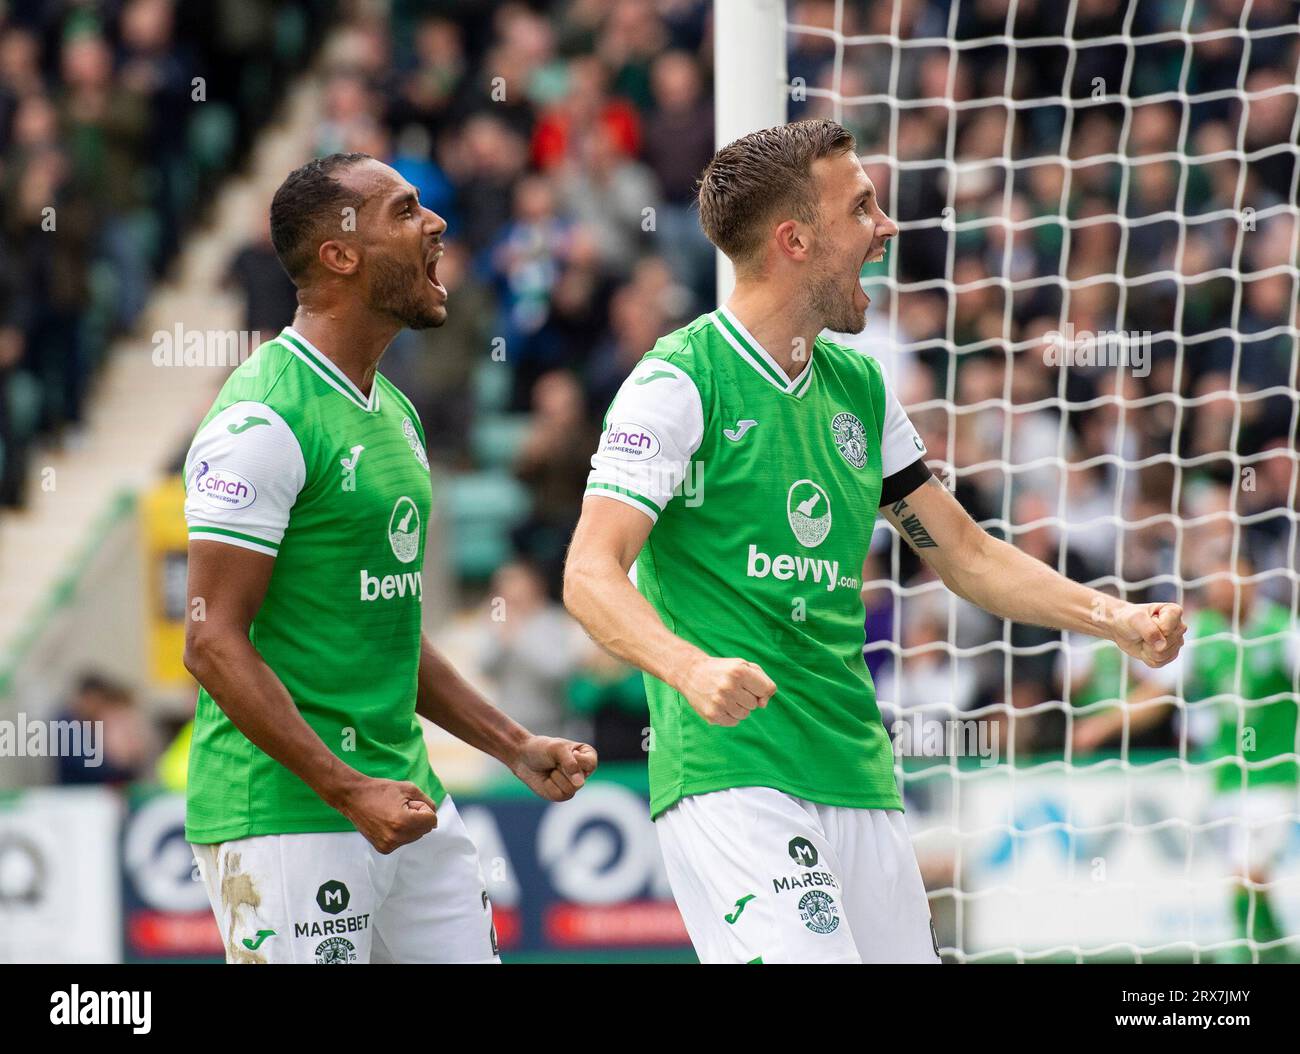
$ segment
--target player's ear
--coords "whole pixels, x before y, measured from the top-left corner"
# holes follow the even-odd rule
[[[780,252],[785,256],[791,259],[801,260],[806,259],[810,248],[809,227],[794,220],[787,220],[778,225],[774,233],[777,246]]]
[[[358,249],[347,241],[331,239],[321,243],[318,252],[318,259],[324,268],[333,274],[346,275],[355,273],[359,266],[360,256]]]

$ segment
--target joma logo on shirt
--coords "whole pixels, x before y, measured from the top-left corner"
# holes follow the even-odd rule
[[[375,601],[381,599],[385,600],[410,596],[419,599],[422,594],[422,572],[416,571],[393,575],[373,576],[365,569],[360,570],[360,600],[364,602]]]

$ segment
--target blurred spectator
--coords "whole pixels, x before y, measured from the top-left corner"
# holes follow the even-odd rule
[[[292,322],[297,306],[297,292],[280,263],[270,239],[269,224],[259,227],[259,236],[238,252],[228,268],[225,285],[238,291],[244,301],[244,327],[247,332],[259,332],[262,341],[271,340],[286,326]]]
[[[513,562],[500,567],[491,580],[481,671],[495,681],[494,701],[504,712],[535,733],[543,735],[564,735],[567,717],[566,686],[591,645],[585,635],[559,604],[549,599],[543,577],[525,562]]]
[[[600,430],[591,424],[586,414],[582,389],[574,374],[559,371],[543,375],[534,386],[532,420],[514,466],[515,475],[529,488],[532,512],[516,533],[517,547],[541,568],[552,595],[559,597],[563,554],[577,520],[592,456]]]
[[[678,278],[694,293],[701,310],[713,300],[714,252],[699,224],[694,207],[698,178],[714,152],[712,108],[705,96],[703,76],[698,62],[687,53],[675,51],[659,56],[652,68],[652,87],[655,107],[647,123],[644,155],[662,190],[663,202],[658,211],[656,246]]]
[[[896,721],[911,721],[917,716],[926,721],[948,721],[957,717],[975,703],[978,687],[974,669],[967,663],[958,663],[948,647],[947,621],[931,612],[905,620],[902,642],[903,653],[877,681],[876,691],[886,729],[891,729]]]
[[[646,166],[626,155],[613,132],[606,128],[598,128],[582,141],[582,147],[557,172],[559,195],[568,213],[593,233],[601,265],[613,275],[629,275],[642,251],[646,233],[654,228],[649,224],[659,203],[659,192],[652,171]]]
[[[646,763],[650,722],[642,672],[618,660],[593,645],[589,650],[585,663],[574,675],[568,686],[569,703],[573,711],[591,722],[588,741],[597,749],[602,764],[619,761]]]
[[[274,5],[252,2],[239,5],[239,18],[230,18],[230,5],[180,5],[171,0],[122,0],[112,3],[10,4],[0,11],[0,188],[8,202],[0,233],[0,506],[22,503],[31,449],[48,438],[61,441],[76,429],[84,414],[84,399],[111,340],[136,324],[154,280],[178,249],[182,236],[202,216],[211,191],[272,112],[282,84],[302,69],[329,25],[326,0],[281,0]]]
[[[154,730],[138,709],[131,694],[122,686],[101,676],[90,674],[80,680],[68,705],[55,719],[63,721],[88,722],[94,730],[91,739],[102,753],[102,764],[87,764],[87,757],[60,754],[57,758],[57,781],[62,784],[107,784],[126,783],[146,777],[156,757],[159,745]]]
[[[512,404],[521,406],[538,375],[563,363],[559,361],[562,351],[550,338],[551,332],[543,328],[549,317],[552,291],[570,254],[574,240],[573,225],[557,215],[554,188],[545,176],[531,175],[521,179],[515,187],[513,217],[504,227],[492,253],[492,268],[499,293],[506,346],[514,366],[516,395]]]
[[[603,139],[607,153],[627,158],[636,156],[639,152],[641,135],[640,119],[635,108],[627,101],[607,94],[608,70],[598,57],[584,56],[569,61],[567,68],[568,86],[563,100],[539,119],[532,138],[532,159],[539,168],[546,170],[590,155],[589,144],[592,139]]]
[[[70,181],[76,192],[89,200],[102,218],[100,250],[112,266],[116,285],[117,325],[129,330],[144,305],[155,257],[148,200],[150,170],[146,164],[152,118],[149,107],[149,84],[141,67],[133,69],[131,78],[114,83],[113,54],[108,41],[88,27],[75,29],[65,38],[61,59],[60,121],[68,152]]]
[[[495,116],[483,113],[470,119],[461,130],[454,132],[447,138],[443,167],[456,185],[455,207],[464,227],[458,236],[465,240],[473,252],[478,253],[493,244],[512,214],[513,186],[524,172],[527,162],[526,144],[520,136]]]

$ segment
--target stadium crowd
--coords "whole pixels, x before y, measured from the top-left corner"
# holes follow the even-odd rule
[[[879,356],[964,506],[981,522],[1076,577],[1142,600],[1174,599],[1176,579],[1201,579],[1229,558],[1235,516],[1268,596],[1288,603],[1295,517],[1296,94],[1297,34],[1213,37],[1192,44],[1141,39],[1177,27],[1178,11],[1141,3],[1128,30],[1139,41],[1129,78],[1123,45],[1086,43],[1124,32],[1125,5],[1102,0],[1076,5],[1073,58],[1064,43],[1067,5],[1019,4],[1013,34],[1035,46],[974,43],[1004,33],[1008,3],[964,4],[951,25],[945,3],[846,6],[843,35],[893,33],[926,46],[847,45],[838,86],[835,41],[798,31],[790,35],[791,119],[835,115],[832,93],[891,101],[844,104],[840,113],[900,226],[891,290],[882,288],[860,346]],[[688,0],[577,0],[546,5],[502,4],[429,14],[408,3],[354,22],[345,60],[332,71],[316,150],[364,150],[390,160],[450,222],[452,330],[400,336],[386,364],[428,421],[433,455],[458,474],[511,473],[528,500],[500,505],[511,530],[502,558],[462,575],[483,578],[508,557],[511,586],[534,574],[553,617],[534,621],[540,645],[564,618],[554,606],[561,562],[603,412],[626,371],[660,336],[714,305],[712,254],[691,211],[694,183],[712,151],[709,5]],[[937,661],[927,677],[957,708],[1008,705],[1025,712],[1019,754],[1061,749],[1066,647],[1059,635],[1018,625],[1007,632],[1015,661],[1007,668],[1002,625],[924,585],[926,571],[903,546],[896,569],[907,600],[897,605],[890,541],[883,531],[869,609],[868,658],[886,694]],[[1192,33],[1231,29],[1241,18],[1234,2],[1221,0],[1197,7]],[[836,6],[829,0],[797,0],[789,5],[791,24],[832,29]],[[558,716],[564,698],[551,672],[537,671],[523,707],[549,697]],[[1251,7],[1250,30],[1286,25],[1286,4],[1269,0]],[[957,660],[924,645],[950,638],[974,653]],[[1063,353],[1086,348],[1091,333],[1098,358],[1059,365]],[[910,651],[898,670],[888,643],[896,636]],[[1099,357],[1128,349],[1130,369]],[[1151,743],[1173,744],[1168,725]],[[570,651],[539,647],[553,662]],[[1183,85],[1191,103],[1169,101]]]
[[[842,36],[895,34],[910,44],[837,43],[828,34],[790,34],[791,119],[837,115],[850,129],[901,235],[884,269],[867,274],[877,293],[866,333],[851,340],[879,357],[927,443],[931,460],[975,519],[1075,577],[1141,600],[1175,599],[1177,579],[1196,581],[1230,559],[1236,521],[1268,597],[1290,604],[1296,533],[1297,76],[1297,33],[1143,41],[1179,27],[1183,6],[1109,1],[1015,4],[1015,49],[1003,43],[1010,0],[960,4],[956,19],[941,0],[843,6]],[[695,180],[713,151],[711,18],[704,0],[557,0],[553,2],[353,4],[327,76],[314,152],[364,151],[392,163],[450,225],[440,276],[450,291],[450,321],[441,330],[400,334],[383,368],[410,395],[425,423],[432,457],[446,473],[459,576],[528,615],[490,628],[483,666],[541,732],[581,717],[609,730],[601,752],[635,757],[645,711],[635,679],[577,644],[556,598],[562,561],[606,405],[631,366],[662,335],[714,306],[714,256],[692,213]],[[88,207],[82,253],[3,252],[5,287],[43,290],[34,301],[10,298],[0,338],[0,370],[38,378],[42,425],[75,419],[89,368],[113,325],[100,320],[98,344],[85,341],[95,305],[114,304],[122,327],[167,250],[131,243],[130,220],[142,208],[174,236],[185,204],[110,175],[113,164],[156,179],[193,153],[163,105],[179,70],[221,66],[222,34],[201,38],[209,53],[180,60],[167,0],[128,0],[111,26],[33,30],[12,14],[0,33],[0,135],[5,183],[19,204],[47,201],[46,183]],[[882,528],[868,581],[868,659],[887,703],[906,696],[957,709],[1004,705],[1025,712],[1018,754],[1061,749],[1067,699],[1060,634],[999,623],[946,596],[906,547]],[[265,240],[241,252],[230,277],[249,294],[249,327],[275,332],[294,303]],[[1131,369],[1105,362],[1058,364],[1092,334],[1125,336],[1097,348],[1129,350]],[[1235,0],[1197,4],[1189,31],[1232,30],[1243,17]],[[832,29],[834,0],[790,0],[792,25]],[[32,208],[9,211],[5,244],[41,242]],[[1286,0],[1255,0],[1249,30],[1286,25]],[[99,261],[120,284],[112,297],[88,298],[85,290]],[[112,120],[155,93],[147,118]],[[1137,41],[1131,53],[1122,43],[1089,44],[1128,31]],[[949,639],[963,648],[960,658],[929,646]],[[73,140],[56,133],[60,120],[82,130]],[[1173,745],[1169,724],[1150,742]]]
[[[0,224],[0,508],[22,505],[35,444],[75,440],[87,395],[112,339],[132,330],[153,284],[173,257],[185,233],[201,218],[208,193],[236,162],[269,113],[266,102],[274,97],[327,24],[332,0],[290,0],[272,5],[249,0],[183,6],[172,0],[13,0],[0,8],[0,182],[6,205]]]

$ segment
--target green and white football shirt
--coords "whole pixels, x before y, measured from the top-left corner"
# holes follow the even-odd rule
[[[1205,744],[1204,760],[1214,764],[1215,788],[1221,793],[1281,784],[1294,787],[1300,779],[1297,763],[1297,720],[1300,704],[1295,688],[1300,665],[1300,628],[1285,607],[1259,596],[1243,625],[1234,633],[1232,621],[1216,610],[1202,609],[1191,617],[1185,644],[1176,661],[1151,673],[1172,694],[1181,679],[1187,702],[1215,699],[1215,704],[1194,708],[1190,717],[1193,732],[1202,731]]]
[[[890,746],[863,656],[865,613],[860,578],[880,504],[904,497],[928,478],[923,443],[887,386],[878,363],[858,352],[818,337],[805,368],[792,381],[725,307],[659,340],[628,376],[611,405],[585,493],[620,500],[646,513],[655,523],[635,566],[636,584],[671,631],[715,657],[743,657],[761,665],[779,689],[768,705],[734,727],[710,726],[672,687],[646,676],[654,739],[649,761],[652,814],[658,815],[683,796],[742,786],[768,786],[817,803],[851,807],[901,809]]]
[[[223,542],[276,557],[265,599],[249,631],[252,644],[286,687],[305,720],[336,755],[365,775],[413,781],[437,803],[444,793],[430,766],[415,708],[420,647],[424,536],[433,497],[422,428],[411,402],[378,372],[368,398],[324,355],[290,327],[233,371],[198,431],[185,462],[186,514],[190,539]],[[350,822],[319,799],[299,778],[252,744],[201,688],[189,761],[186,834],[190,842],[209,843],[258,835],[352,830]]]

